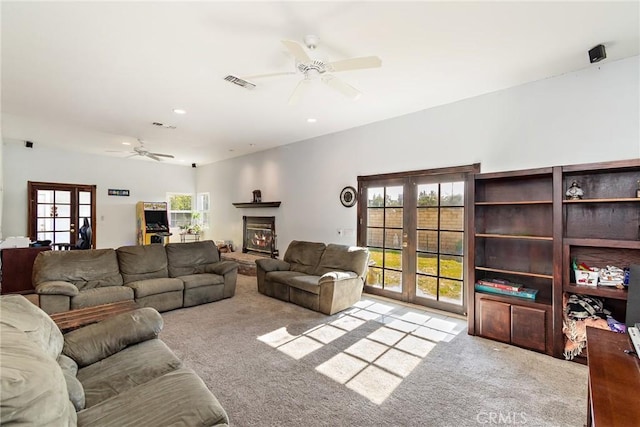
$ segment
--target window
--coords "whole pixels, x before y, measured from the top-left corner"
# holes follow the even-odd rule
[[[170,227],[176,227],[187,228],[197,226],[198,229],[209,229],[210,201],[209,193],[197,193],[196,195],[187,193],[167,193],[169,209],[169,217]]]
[[[193,194],[175,193],[168,193],[169,219],[170,227],[180,227],[185,228],[191,225],[192,216],[193,198]]]

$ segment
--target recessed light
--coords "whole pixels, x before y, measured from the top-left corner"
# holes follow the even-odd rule
[[[184,115],[182,114],[186,114],[186,111],[182,109],[173,109],[173,112],[177,114]]]
[[[127,145],[127,146],[132,144],[129,142],[122,142],[122,145]]]
[[[251,147],[255,147],[256,144],[252,143],[250,143],[249,146]]]
[[[234,152],[236,150],[232,149],[227,150],[230,152]]]
[[[315,118],[308,118],[307,121],[309,123],[313,123],[317,122],[317,119]]]

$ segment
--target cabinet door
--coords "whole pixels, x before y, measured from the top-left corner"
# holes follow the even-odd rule
[[[546,349],[546,313],[544,310],[528,307],[513,305],[511,308],[511,342],[516,345],[544,352]]]
[[[479,312],[477,317],[479,324],[477,327],[480,336],[508,343],[511,341],[510,318],[511,317],[510,304],[486,299],[479,298],[477,302]]]

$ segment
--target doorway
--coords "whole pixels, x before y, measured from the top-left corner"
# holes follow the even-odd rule
[[[467,188],[475,173],[479,171],[479,164],[459,167],[381,175],[358,177],[358,245],[367,247],[370,252],[370,263],[365,288],[366,292],[459,314],[466,314],[465,274],[466,256],[465,248]]]
[[[35,182],[29,181],[28,186],[29,201],[28,212],[28,224],[29,236],[32,241],[40,241],[49,240],[54,249],[68,249],[75,248],[80,238],[80,229],[86,224],[91,227],[90,248],[95,248],[96,234],[96,216],[95,209],[96,185],[83,185],[56,183]]]

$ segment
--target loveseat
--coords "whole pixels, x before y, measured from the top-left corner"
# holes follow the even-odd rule
[[[0,299],[0,382],[2,401],[0,409],[0,426],[138,426],[142,427],[227,425],[229,421],[226,413],[218,401],[194,371],[185,367],[177,357],[158,337],[163,324],[161,315],[154,308],[140,308],[76,330],[63,335],[48,315],[21,295],[3,295]]]
[[[134,299],[141,307],[152,307],[161,312],[215,301],[233,296],[235,292],[238,264],[231,261],[221,261],[217,246],[211,241],[198,242],[124,246],[117,249],[103,249],[41,252],[36,258],[33,269],[33,283],[40,300],[40,307],[49,314],[86,307]]]
[[[367,248],[325,243],[298,241],[293,240],[289,245],[282,260],[267,258],[256,260],[258,291],[263,294],[329,315],[344,310],[360,300],[367,270],[369,254]]]

